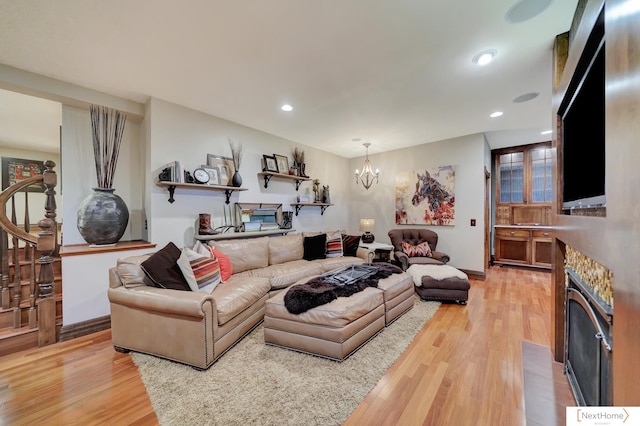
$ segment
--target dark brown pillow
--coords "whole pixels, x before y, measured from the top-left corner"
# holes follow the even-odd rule
[[[357,257],[357,251],[361,237],[360,235],[350,235],[342,234],[343,250],[343,255],[348,256]]]
[[[324,259],[326,258],[326,245],[327,235],[324,233],[318,235],[309,237],[304,237],[303,248],[304,246],[304,252],[303,257],[305,260]]]
[[[140,265],[145,274],[149,279],[151,285],[162,288],[188,291],[192,291],[190,287],[183,275],[177,261],[182,252],[170,241],[166,246],[152,255]]]

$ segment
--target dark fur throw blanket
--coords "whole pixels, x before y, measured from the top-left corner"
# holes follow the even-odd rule
[[[334,300],[338,297],[347,297],[363,290],[368,287],[377,287],[380,279],[386,278],[394,274],[403,272],[401,268],[388,263],[380,263],[375,266],[379,268],[375,274],[350,284],[342,285],[333,284],[328,282],[321,277],[314,278],[303,284],[295,285],[289,288],[284,298],[285,306],[290,313],[295,314],[299,314],[313,308],[330,302]]]

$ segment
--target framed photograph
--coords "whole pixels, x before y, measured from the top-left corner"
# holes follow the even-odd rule
[[[264,167],[263,171],[274,172],[278,173],[278,168],[276,160],[274,156],[264,155],[263,154],[264,163]]]
[[[14,184],[35,176],[40,175],[44,172],[44,168],[43,161],[22,159],[6,157],[2,157],[2,188],[3,190]],[[27,189],[31,192],[44,192],[44,185],[32,185]]]
[[[200,169],[201,168],[207,172],[209,176],[209,180],[208,185],[220,185],[220,183],[219,172],[217,168],[208,166],[206,165],[201,165]]]
[[[235,171],[233,161],[230,157],[218,156],[220,155],[207,154],[207,164],[210,168],[214,168],[217,170],[218,178],[218,185],[231,186],[231,180]]]
[[[288,159],[287,157],[282,155],[274,154],[274,157],[276,161],[278,172],[284,174],[288,174],[289,168],[289,164]]]

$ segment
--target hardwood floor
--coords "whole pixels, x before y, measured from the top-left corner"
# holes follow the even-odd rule
[[[548,272],[494,267],[488,271],[486,281],[472,280],[469,303],[465,306],[443,304],[436,314],[423,328],[408,348],[346,421],[344,425],[523,425],[527,422],[524,408],[525,394],[523,379],[523,341],[548,347],[550,336],[550,294],[551,276]],[[115,352],[110,343],[110,331],[108,330],[39,349],[33,349],[0,358],[0,424],[157,424],[157,420],[135,366],[129,355]],[[538,386],[545,394],[538,398],[527,396],[527,401],[543,401],[532,409],[553,412],[562,417],[562,405],[573,404],[568,386],[557,374],[551,396],[548,387]],[[559,418],[556,424],[564,424],[564,418]],[[546,349],[537,347],[538,354]]]

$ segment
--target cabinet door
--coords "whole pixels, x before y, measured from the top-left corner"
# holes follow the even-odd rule
[[[552,258],[552,250],[553,242],[552,233],[549,231],[532,231],[532,242],[531,246],[532,264],[534,266],[545,268],[551,268]]]
[[[496,231],[495,248],[495,261],[497,262],[521,264],[530,264],[531,255],[530,254],[530,244],[529,231],[521,230],[510,230],[505,229]]]
[[[553,150],[550,148],[537,148],[530,151],[531,161],[531,195],[530,199],[532,203],[552,203],[552,186]]]
[[[498,158],[499,164],[499,194],[498,203],[524,203],[524,152],[514,152],[500,155]]]

